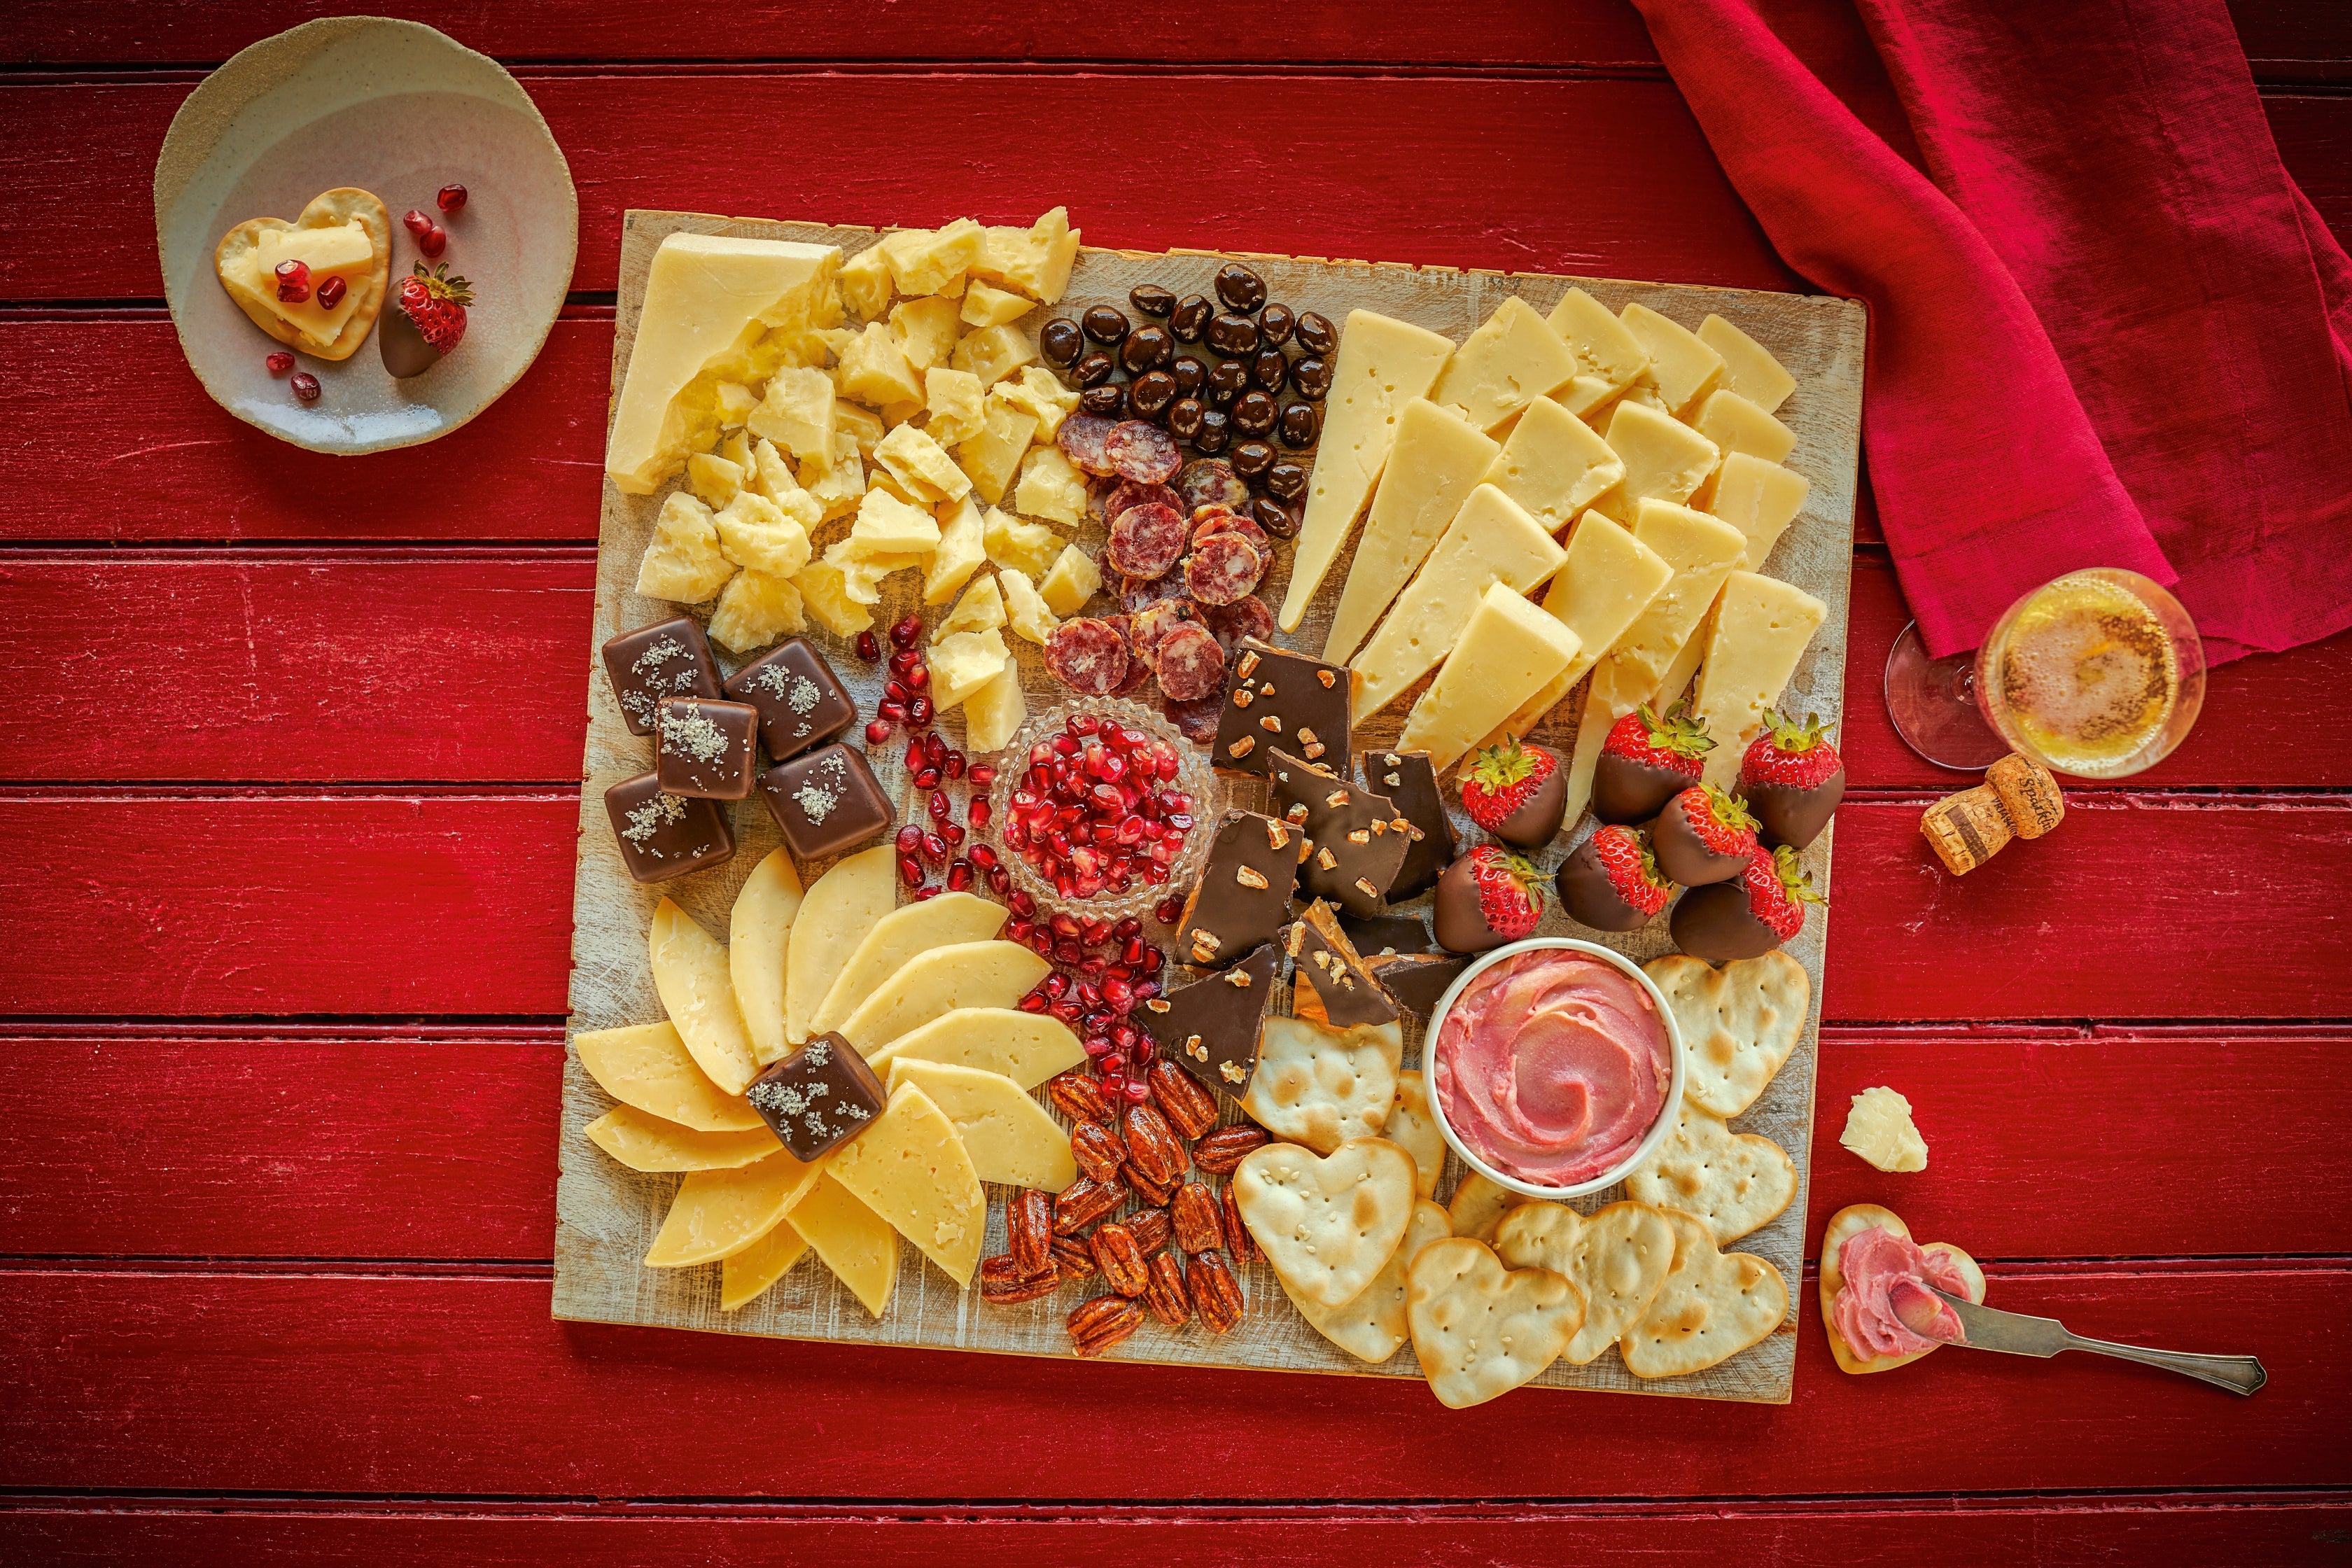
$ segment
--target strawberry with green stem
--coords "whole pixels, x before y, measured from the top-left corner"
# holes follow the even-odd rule
[[[1465,810],[1475,824],[1507,845],[1525,849],[1538,849],[1549,843],[1561,826],[1566,803],[1566,776],[1559,753],[1546,747],[1523,745],[1517,738],[1507,737],[1501,744],[1477,752],[1461,785]]]
[[[1766,727],[1743,754],[1738,786],[1759,823],[1759,840],[1769,846],[1784,845],[1801,849],[1811,844],[1828,824],[1843,794],[1847,774],[1838,752],[1826,737],[1827,722],[1809,717],[1799,720],[1768,709],[1764,716]]]
[[[1556,886],[1565,913],[1580,923],[1600,931],[1622,931],[1641,929],[1664,910],[1675,889],[1657,866],[1648,835],[1643,828],[1604,824],[1570,856],[1557,872]]]
[[[1686,702],[1678,702],[1662,718],[1647,703],[1623,717],[1611,729],[1595,763],[1592,802],[1593,814],[1602,822],[1627,825],[1649,821],[1678,793],[1701,781],[1706,754],[1716,744],[1706,734],[1704,721],[1692,717]]]
[[[1798,863],[1798,852],[1785,846],[1770,849],[1757,847],[1736,879],[1688,889],[1675,906],[1669,927],[1674,939],[1684,952],[1714,963],[1762,955],[1795,936],[1804,924],[1806,905],[1825,902]]]
[[[1713,785],[1697,785],[1684,790],[1669,800],[1651,826],[1651,836],[1659,865],[1671,879],[1689,888],[1726,880],[1739,875],[1758,846],[1757,823],[1741,798]]]
[[[456,347],[466,333],[473,297],[467,279],[448,277],[446,262],[432,268],[419,260],[394,290],[392,308],[383,313],[379,329],[380,351],[389,372],[400,379],[422,374]]]
[[[1438,944],[1459,954],[1482,952],[1527,936],[1539,924],[1546,906],[1541,873],[1528,861],[1501,847],[1481,846],[1457,859],[1441,877],[1435,895],[1433,929]]]

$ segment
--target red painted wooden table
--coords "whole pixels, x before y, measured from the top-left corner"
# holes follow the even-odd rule
[[[11,7],[0,92],[0,1560],[447,1562],[1253,1560],[1633,1562],[1699,1547],[1779,1562],[2344,1562],[2350,1552],[2352,1171],[2337,1124],[2352,1095],[2352,988],[2342,951],[2352,869],[2352,637],[2222,669],[2188,745],[2126,786],[2075,789],[2063,831],[1958,882],[1934,868],[1915,822],[1956,780],[1911,756],[1885,724],[1878,674],[1905,612],[1868,517],[1856,557],[1846,741],[1855,788],[1842,817],[1809,1234],[1842,1204],[1877,1198],[1987,1260],[2000,1305],[2058,1314],[2081,1331],[2263,1357],[2273,1381],[2250,1401],[2119,1363],[1951,1354],[1889,1380],[1841,1376],[1806,1302],[1795,1402],[1786,1407],[1532,1394],[1449,1415],[1416,1385],[874,1351],[557,1324],[548,1312],[577,771],[618,219],[630,205],[877,223],[1023,219],[1066,199],[1096,244],[1198,246],[1795,288],[1723,177],[1631,10],[1612,0],[1191,6],[1185,17],[1073,3],[398,6],[512,64],[566,148],[583,200],[577,291],[536,368],[486,417],[436,446],[348,462],[298,453],[229,418],[185,370],[162,305],[148,191],[163,129],[202,71],[308,8],[172,3]],[[2342,237],[2352,229],[2352,23],[2325,1],[2237,0],[2237,19],[2287,163]],[[1880,1081],[1905,1088],[1935,1152],[1925,1175],[1880,1177],[1836,1145],[1847,1096]]]

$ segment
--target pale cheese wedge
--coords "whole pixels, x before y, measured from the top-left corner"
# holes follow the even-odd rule
[[[1000,395],[991,395],[983,405],[982,432],[957,446],[955,456],[982,500],[993,507],[1003,500],[1023,457],[1028,451],[1038,423],[1034,415],[1015,406]]]
[[[950,891],[926,901],[896,909],[874,924],[844,965],[808,1024],[811,1035],[830,1031],[891,978],[907,962],[930,948],[993,938],[1010,917],[1008,908],[969,893]]]
[[[1413,705],[1396,744],[1400,751],[1425,751],[1441,776],[1476,741],[1504,721],[1514,710],[1567,668],[1580,646],[1576,632],[1499,581],[1488,588],[1432,685]]]
[[[1084,1061],[1085,1056],[1077,1035],[1049,1015],[1027,1013],[1015,1007],[971,1007],[953,1010],[877,1048],[866,1059],[877,1075],[887,1072],[899,1061],[918,1059],[974,1068],[1007,1077],[1026,1091]]]
[[[1630,302],[1620,313],[1620,319],[1650,359],[1650,379],[1655,384],[1666,408],[1678,416],[1691,409],[1716,386],[1724,368],[1724,359],[1694,332],[1646,306]]]
[[[921,592],[925,605],[941,605],[955,597],[986,560],[982,513],[970,495],[939,510],[940,539],[930,558]]]
[[[1746,453],[1734,453],[1725,458],[1714,482],[1713,495],[1705,510],[1739,528],[1749,541],[1743,564],[1749,571],[1760,570],[1771,550],[1801,509],[1809,491],[1809,482],[1803,476]]]
[[[818,1178],[823,1166],[803,1163],[781,1149],[766,1158],[740,1169],[690,1172],[682,1179],[663,1225],[643,1261],[647,1268],[677,1268],[719,1261],[751,1248],[784,1219],[787,1210]]]
[[[1543,607],[1579,636],[1579,654],[1481,742],[1482,747],[1498,744],[1505,734],[1521,738],[1530,732],[1618,641],[1673,575],[1673,566],[1638,538],[1596,512],[1588,512],[1569,538],[1566,562],[1547,590]]]
[[[1737,782],[1742,753],[1762,728],[1764,711],[1777,703],[1813,634],[1826,620],[1827,607],[1822,601],[1786,583],[1754,573],[1733,572],[1722,588],[1692,708],[1717,743],[1706,755],[1706,781],[1727,789]]]
[[[1625,468],[1620,484],[1596,500],[1595,508],[1629,527],[1637,519],[1639,504],[1644,500],[1685,502],[1716,468],[1721,457],[1714,443],[1670,416],[1630,397],[1616,404],[1610,414],[1604,439]]]
[[[782,1144],[764,1124],[756,1130],[714,1132],[691,1130],[625,1104],[588,1123],[582,1131],[590,1141],[623,1165],[640,1172],[661,1173],[733,1169],[751,1164],[777,1152]]]
[[[899,1235],[890,1225],[827,1174],[823,1174],[789,1209],[787,1218],[831,1271],[877,1320],[885,1313],[895,1288],[900,1255]]]
[[[721,1091],[695,1063],[673,1023],[665,1022],[577,1034],[572,1043],[584,1069],[606,1092],[624,1104],[686,1128],[712,1132],[738,1132],[766,1125],[742,1097]]]
[[[1021,996],[1041,982],[1051,966],[1025,946],[1001,941],[983,941],[934,948],[904,965],[886,990],[869,998],[842,1022],[838,1031],[865,1057],[897,1038],[960,1008],[1014,1008]]]
[[[786,958],[791,930],[804,896],[797,870],[787,851],[780,847],[760,861],[739,891],[730,910],[728,952],[730,983],[751,1044],[755,1061],[763,1067],[781,1058],[787,1050],[784,1003]]]
[[[787,1216],[751,1247],[721,1260],[721,1312],[736,1311],[770,1289],[809,1250],[808,1244]]]
[[[794,921],[788,948],[785,987],[786,1038],[796,1043],[810,1037],[809,1022],[846,960],[863,941],[866,932],[896,906],[894,850],[887,844],[842,859],[810,887]]]
[[[1009,1077],[976,1068],[902,1058],[891,1064],[887,1086],[892,1093],[910,1082],[929,1097],[957,1129],[981,1180],[1057,1193],[1076,1180],[1077,1173],[1068,1136],[1038,1102]]]
[[[932,676],[932,696],[936,712],[950,711],[997,678],[1013,661],[1000,631],[992,630],[952,634],[935,642],[928,663]]]
[[[979,632],[1004,626],[1008,623],[1002,592],[994,574],[977,577],[965,591],[954,608],[933,627],[932,639],[934,644],[959,633]]]
[[[1650,372],[1649,357],[1640,342],[1619,319],[1582,289],[1572,289],[1557,303],[1547,322],[1569,348],[1577,363],[1577,394],[1561,398],[1571,413],[1580,415],[1601,405]]]
[[[668,898],[660,900],[648,930],[648,953],[652,976],[664,1007],[698,1065],[721,1089],[730,1094],[742,1094],[759,1069],[751,1037],[735,999],[726,950]]]
[[[973,1163],[955,1125],[919,1086],[905,1083],[892,1092],[883,1111],[863,1133],[835,1151],[824,1173],[886,1220],[961,1287],[969,1287],[982,1248],[988,1202]]]
[[[1066,617],[1076,615],[1101,586],[1101,574],[1093,557],[1076,543],[1066,545],[1037,588],[1047,608],[1055,616]]]
[[[1796,445],[1796,434],[1767,411],[1736,393],[1719,388],[1705,397],[1692,419],[1692,426],[1727,455],[1744,452],[1776,465],[1785,460]]]
[[[1569,346],[1524,300],[1507,296],[1452,356],[1429,395],[1433,402],[1460,407],[1475,427],[1490,432],[1537,399],[1566,384],[1580,368]]]
[[[962,703],[968,751],[976,754],[995,752],[1009,743],[1027,718],[1018,664],[1009,658],[1003,667],[985,684],[970,694]]]
[[[1556,401],[1545,397],[1528,405],[1483,479],[1509,496],[1556,535],[1571,526],[1582,510],[1624,479],[1624,465],[1601,437]]]
[[[1427,398],[1404,403],[1397,416],[1392,453],[1375,492],[1322,654],[1326,662],[1345,663],[1424,559],[1479,480],[1487,474],[1503,448],[1471,423]]]
[[[1724,363],[1717,387],[1738,394],[1768,414],[1774,414],[1796,387],[1796,380],[1771,353],[1739,329],[1718,315],[1710,314],[1704,319],[1696,336],[1720,356]]]

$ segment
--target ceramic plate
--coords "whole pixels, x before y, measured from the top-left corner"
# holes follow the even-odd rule
[[[154,199],[165,292],[186,358],[211,395],[235,416],[300,447],[356,455],[428,442],[471,420],[518,380],[537,355],[568,293],[576,249],[577,200],[564,158],[528,95],[501,67],[425,25],[382,18],[343,17],[316,20],[249,47],[207,78],[177,111],[157,163]],[[350,358],[334,363],[298,353],[298,367],[319,377],[323,395],[307,405],[264,363],[279,347],[232,302],[214,271],[215,250],[224,233],[249,216],[296,218],[314,195],[339,185],[361,185],[383,199],[393,218],[392,289],[422,256],[399,217],[419,206],[446,228],[447,272],[469,279],[475,298],[463,342],[423,375],[397,381],[384,368],[374,332]],[[468,204],[455,216],[438,214],[435,194],[450,182],[467,187]]]

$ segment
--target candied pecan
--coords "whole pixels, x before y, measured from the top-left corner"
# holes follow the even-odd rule
[[[1248,1153],[1267,1142],[1267,1135],[1257,1127],[1243,1123],[1236,1123],[1210,1132],[1197,1142],[1192,1151],[1192,1162],[1197,1168],[1211,1174],[1229,1175]]]
[[[1196,1254],[1215,1250],[1223,1245],[1221,1204],[1215,1194],[1203,1184],[1193,1182],[1180,1185],[1172,1200],[1171,1213],[1178,1245],[1184,1253]]]
[[[1149,1205],[1163,1207],[1171,1201],[1179,1179],[1172,1177],[1164,1184],[1153,1182],[1130,1163],[1123,1172],[1124,1180]]]
[[[1135,1238],[1142,1252],[1148,1256],[1166,1246],[1173,1233],[1173,1226],[1167,1210],[1154,1207],[1142,1207],[1125,1216],[1120,1222]]]
[[[1156,1061],[1147,1076],[1152,1099],[1176,1130],[1187,1140],[1197,1139],[1215,1125],[1218,1111],[1215,1100],[1192,1075],[1172,1061]]]
[[[1222,1194],[1224,1224],[1223,1234],[1235,1261],[1245,1265],[1255,1260],[1259,1253],[1254,1237],[1242,1222],[1234,1188],[1229,1183]]]
[[[992,1305],[1010,1305],[1028,1301],[1052,1293],[1061,1283],[1061,1276],[1050,1260],[1042,1269],[1024,1272],[1011,1253],[984,1258],[979,1269],[982,1299]]]
[[[1079,1121],[1073,1126],[1069,1137],[1073,1155],[1080,1170],[1088,1177],[1097,1182],[1113,1182],[1128,1154],[1127,1147],[1118,1134],[1106,1126],[1093,1121]]]
[[[1055,1197],[1054,1230],[1057,1236],[1069,1236],[1111,1213],[1127,1196],[1125,1186],[1116,1181],[1106,1183],[1081,1177]]]
[[[1007,1201],[1006,1215],[1010,1254],[1024,1275],[1030,1275],[1051,1266],[1050,1247],[1053,1224],[1053,1202],[1049,1194],[1034,1189],[1022,1189]]]
[[[1116,1295],[1095,1297],[1074,1310],[1066,1322],[1077,1355],[1087,1358],[1101,1355],[1130,1337],[1142,1324],[1146,1310],[1140,1301]]]
[[[1192,1314],[1182,1266],[1172,1252],[1163,1251],[1153,1256],[1149,1263],[1149,1281],[1143,1300],[1158,1321],[1170,1328],[1181,1328],[1189,1321]]]
[[[1071,1069],[1052,1079],[1044,1087],[1047,1099],[1057,1109],[1075,1121],[1109,1122],[1114,1120],[1115,1107],[1097,1081],[1080,1069]]]
[[[1125,1116],[1125,1138],[1129,1160],[1136,1171],[1157,1186],[1173,1182],[1186,1168],[1188,1162],[1184,1148],[1166,1117],[1152,1105],[1146,1103],[1130,1106]]]
[[[1097,1227],[1088,1240],[1092,1256],[1106,1282],[1123,1296],[1141,1296],[1148,1282],[1146,1257],[1131,1232],[1121,1223],[1107,1223]]]
[[[1202,1323],[1213,1332],[1223,1334],[1238,1323],[1245,1311],[1245,1299],[1221,1253],[1209,1251],[1192,1258],[1187,1279],[1192,1305]]]
[[[1097,1272],[1090,1247],[1085,1240],[1075,1237],[1055,1237],[1051,1245],[1051,1255],[1059,1280],[1066,1282],[1091,1278]]]

